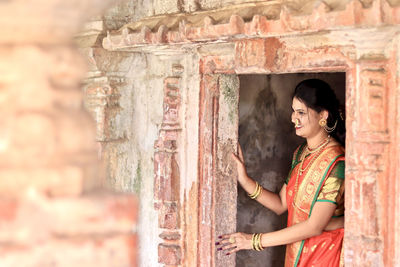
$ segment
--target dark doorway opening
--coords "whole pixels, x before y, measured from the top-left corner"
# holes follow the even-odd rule
[[[304,79],[317,78],[326,81],[334,90],[341,104],[345,105],[345,89],[346,81],[344,72],[337,72],[333,73],[306,73],[259,75],[239,75],[240,82],[239,119],[239,141],[243,149],[248,174],[265,188],[274,192],[279,192],[285,180],[289,170],[293,152],[298,145],[302,143],[304,139],[297,137],[290,117],[292,101],[291,96],[296,85]],[[249,233],[270,232],[286,227],[287,214],[279,216],[248,197],[246,192],[239,186],[238,190],[237,219],[237,231]],[[285,246],[268,248],[261,252],[249,251],[240,251],[236,257],[236,266],[245,267],[275,267],[284,266]]]

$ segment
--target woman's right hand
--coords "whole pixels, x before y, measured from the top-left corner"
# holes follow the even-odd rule
[[[244,162],[244,159],[242,150],[240,145],[238,142],[238,155],[236,155],[233,153],[232,152],[232,157],[236,164],[238,176],[238,182],[242,184],[248,177],[246,169]]]

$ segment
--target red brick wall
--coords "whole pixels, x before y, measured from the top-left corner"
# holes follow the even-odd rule
[[[67,4],[60,1],[41,1],[35,4],[8,1],[0,5],[0,14],[5,23],[0,30],[0,123],[0,265],[5,267],[26,266],[136,266],[137,237],[136,233],[137,211],[137,198],[131,195],[103,192],[97,188],[101,181],[101,169],[97,162],[94,126],[92,119],[83,109],[80,82],[86,71],[85,64],[69,40],[85,16],[101,9],[107,1],[99,3],[84,1],[79,5],[72,1]],[[26,18],[20,14],[29,14]]]

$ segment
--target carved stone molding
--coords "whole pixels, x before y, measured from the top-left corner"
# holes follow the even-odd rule
[[[233,39],[243,38],[243,36],[254,38],[280,36],[287,34],[317,32],[323,30],[334,30],[346,27],[374,27],[382,25],[400,25],[399,6],[390,5],[386,0],[379,0],[371,1],[367,8],[363,1],[353,0],[345,4],[336,5],[332,3],[322,2],[315,3],[309,11],[301,15],[293,14],[293,6],[280,6],[281,4],[273,1],[269,1],[260,6],[249,5],[238,11],[224,12],[224,10],[203,12],[191,14],[177,14],[173,16],[160,16],[149,18],[124,26],[120,31],[108,34],[103,40],[103,47],[108,50],[127,50],[145,45],[183,44],[222,40],[229,41]]]
[[[118,103],[120,96],[115,89],[108,84],[98,84],[94,83],[90,84],[84,88],[85,96],[85,105],[87,109],[91,112],[96,122],[96,141],[103,142],[109,140],[108,127],[108,122],[111,110],[120,108]]]
[[[174,76],[164,78],[164,90],[163,119],[158,138],[155,143],[154,168],[155,175],[154,182],[154,203],[159,215],[159,228],[162,232],[160,235],[163,241],[158,245],[158,258],[160,263],[172,265],[180,265],[182,250],[180,243],[181,236],[180,233],[180,220],[179,216],[181,207],[179,190],[180,184],[180,179],[177,144],[179,140],[181,128],[180,118],[181,98],[181,75],[184,68],[180,65],[174,65],[172,68]]]

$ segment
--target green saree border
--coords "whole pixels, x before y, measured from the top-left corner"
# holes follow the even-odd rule
[[[289,177],[290,177],[293,170],[296,167],[299,162],[299,158],[304,149],[305,145],[306,147],[306,142],[302,144],[295,150],[295,155],[292,160],[291,167],[291,168],[289,172],[287,178],[286,178],[284,183],[287,185],[289,182]]]
[[[321,181],[316,192],[319,192],[320,191],[324,181],[325,181],[326,177],[327,174],[332,165],[333,165],[338,158],[344,156],[344,154],[339,154],[341,155],[336,156],[329,165],[325,172],[323,176],[323,180],[322,178]],[[311,215],[313,207],[314,206],[318,196],[318,194],[316,193],[314,197],[313,202],[312,202],[309,214],[309,216]]]
[[[318,193],[320,190],[326,178],[326,176],[328,172],[331,167],[335,162],[338,158],[344,156],[344,154],[340,154],[334,158],[327,168],[323,176],[323,179],[321,179],[320,183],[317,190],[312,202],[309,214],[309,218],[311,214],[317,198],[318,197]],[[297,267],[298,263],[299,260],[304,246],[305,240],[302,240],[297,256],[295,262],[294,267]]]
[[[322,200],[316,200],[316,202],[326,202],[330,203],[337,204],[337,202],[330,200],[324,199],[320,199]]]
[[[296,258],[296,260],[294,266],[295,267],[297,267],[299,259],[300,259],[300,256],[304,246],[305,240],[302,240],[299,250],[298,254]]]

